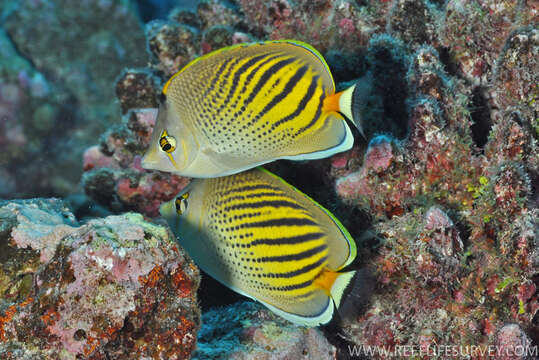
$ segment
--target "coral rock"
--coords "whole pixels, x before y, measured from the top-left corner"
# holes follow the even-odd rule
[[[222,2],[217,0],[210,0],[199,3],[197,7],[197,13],[200,23],[201,29],[208,29],[214,26],[221,25],[226,25],[234,27],[238,25],[242,20],[237,10],[226,5]]]
[[[455,56],[462,75],[477,84],[486,82],[492,78],[492,71],[499,53],[502,49],[506,39],[514,28],[533,22],[533,12],[526,3],[515,0],[508,1],[502,5],[495,0],[482,1],[472,0],[452,0],[445,6],[444,26],[442,35],[444,44],[450,48]]]
[[[430,239],[426,240],[439,255],[446,257],[452,257],[457,255],[464,247],[457,230],[449,217],[440,209],[436,207],[431,207],[427,212],[425,216],[425,231],[430,237]]]
[[[504,48],[499,57],[496,67],[496,82],[499,86],[496,98],[496,105],[501,108],[505,108],[514,105],[523,100],[526,102],[537,99],[538,93],[537,84],[539,65],[536,55],[539,50],[539,30],[530,27],[517,30],[507,40]]]
[[[329,343],[318,329],[298,327],[277,316],[266,309],[259,304],[251,302],[240,302],[225,308],[219,308],[211,310],[203,314],[203,325],[199,332],[198,348],[193,355],[194,360],[221,359],[241,360],[256,359],[266,360],[273,359],[277,360],[294,359],[334,359],[336,351],[334,347]]]
[[[17,269],[10,258],[1,258],[3,277],[12,283],[9,294],[18,288],[18,296],[7,297],[3,294],[0,322],[0,347],[10,360],[20,355],[38,354],[40,358],[57,358],[74,359],[80,357],[99,359],[120,359],[138,357],[186,359],[194,349],[199,320],[196,295],[199,279],[198,268],[176,247],[175,238],[166,227],[144,221],[141,215],[132,213],[93,220],[79,227],[70,226],[66,234],[66,224],[73,216],[61,206],[61,202],[52,200],[39,200],[26,202],[8,203],[0,208],[0,217],[10,217],[7,228],[1,231],[3,246],[25,264],[25,274],[21,280],[17,280],[22,269]],[[54,240],[43,244],[55,250],[53,257],[43,255],[46,251],[29,243],[33,250],[24,249],[21,237],[35,241],[41,237],[28,234],[30,230]],[[33,260],[39,253],[43,253],[40,260]]]
[[[529,352],[534,350],[528,337],[518,324],[507,324],[500,329],[496,335],[496,345],[498,348],[496,354],[496,360],[519,360],[532,359],[532,356]]]
[[[171,22],[165,23],[155,21],[147,25],[147,34],[150,51],[158,60],[157,69],[165,72],[165,77],[168,78],[178,71],[198,55],[200,50],[200,42],[198,34],[193,31],[193,29],[183,25]]]
[[[393,6],[390,11],[388,18],[388,32],[394,36],[399,38],[404,41],[410,43],[413,48],[426,43],[433,45],[437,44],[437,31],[434,11],[432,6],[428,6],[427,2],[414,0],[399,0],[394,2]]]
[[[153,108],[158,108],[157,96],[158,97],[157,85],[158,81],[148,72],[141,70],[126,70],[120,77],[116,84],[116,93],[117,97],[120,102],[122,110],[124,114],[130,109]]]

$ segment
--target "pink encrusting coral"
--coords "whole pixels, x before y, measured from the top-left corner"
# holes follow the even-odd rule
[[[34,356],[41,358],[81,358],[104,359],[117,358],[127,354],[131,357],[142,358],[185,359],[194,351],[196,335],[199,325],[199,312],[196,297],[199,279],[198,269],[176,244],[176,238],[165,226],[145,221],[141,215],[132,213],[93,220],[81,226],[73,222],[73,216],[60,201],[43,199],[39,201],[0,203],[1,239],[3,251],[11,253],[12,259],[0,258],[0,287],[13,295],[0,298],[3,310],[0,316],[0,350],[6,359],[24,358]],[[47,249],[36,249],[30,242],[31,250],[26,249],[26,244],[21,242],[21,234],[36,242],[43,238],[33,236],[28,229],[42,232],[46,230],[51,240],[46,243]],[[42,254],[50,254],[51,248],[55,258]],[[69,223],[70,232],[64,232]],[[37,213],[36,204],[42,209]]]

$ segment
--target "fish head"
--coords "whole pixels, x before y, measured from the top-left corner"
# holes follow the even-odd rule
[[[192,132],[184,121],[182,121],[181,114],[174,108],[174,103],[164,98],[161,102],[149,147],[142,160],[142,167],[146,169],[158,170],[182,175],[184,170],[188,168],[195,158],[198,151],[198,145]]]
[[[201,225],[201,220],[203,215],[202,208],[203,202],[201,198],[203,195],[200,184],[196,185],[201,181],[195,179],[184,189],[171,200],[162,204],[160,207],[160,214],[167,222],[174,233],[178,235],[180,234],[185,235],[199,229],[197,228]]]

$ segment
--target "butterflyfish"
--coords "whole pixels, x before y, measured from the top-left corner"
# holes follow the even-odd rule
[[[297,324],[308,326],[315,326],[329,322],[340,303],[344,291],[353,281],[355,271],[341,272],[356,256],[355,242],[343,225],[325,208],[277,176],[259,167],[245,172],[225,177],[205,179],[196,179],[174,199],[161,205],[160,212],[170,225],[182,245],[201,269],[226,286],[239,293],[258,301],[277,314]]]
[[[355,85],[342,92],[335,93],[335,86],[329,67],[320,53],[308,44],[299,41],[285,40],[235,45],[212,52],[194,60],[169,79],[163,87],[158,114],[150,145],[142,161],[143,168],[159,170],[196,178],[207,178],[231,175],[279,159],[304,160],[324,158],[352,148],[354,138],[342,114],[352,120],[361,132],[361,126],[353,102]]]

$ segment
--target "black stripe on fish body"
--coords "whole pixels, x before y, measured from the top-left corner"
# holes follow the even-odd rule
[[[263,213],[261,212],[254,212],[252,213],[247,213],[235,215],[233,217],[234,220],[240,220],[246,218],[250,218],[259,216]]]
[[[253,101],[256,96],[271,77],[276,74],[279,70],[288,65],[292,63],[297,60],[294,58],[287,58],[289,59],[282,60],[274,64],[270,67],[264,71],[264,72],[261,76],[251,92],[248,97],[243,104],[244,107],[246,107]]]
[[[253,79],[254,77],[263,66],[272,61],[281,57],[283,57],[283,53],[277,53],[277,55],[272,56],[261,63],[255,68],[250,72],[248,74],[244,80],[243,85],[235,102],[234,103],[234,107],[242,98],[242,97],[246,92],[247,88]],[[232,116],[234,119],[241,115],[246,111],[246,107],[244,103]],[[245,104],[245,98],[244,101]],[[238,131],[241,132],[241,130]]]
[[[210,109],[212,108],[212,102],[213,104],[217,95],[218,97],[218,91],[214,91],[218,86],[218,82],[220,81],[222,73],[229,64],[234,60],[239,61],[231,56],[230,58],[224,60],[219,67],[214,73],[212,78],[206,83],[210,85],[206,87],[203,95],[200,98],[200,100],[195,102],[196,104],[200,104],[200,106],[196,106],[196,110],[195,113],[200,113],[205,111],[208,112],[208,116],[195,116],[195,122],[200,125],[205,136],[209,139],[214,138],[205,129],[210,128],[210,124],[215,123],[215,117],[211,118],[209,116]],[[200,118],[204,118],[203,125]],[[213,94],[211,98],[209,96],[212,92]],[[232,67],[233,65],[229,66]]]
[[[274,208],[285,207],[294,209],[299,210],[304,210],[306,209],[294,202],[289,201],[285,200],[263,200],[263,201],[244,203],[237,204],[228,206],[223,209],[227,211],[246,209],[255,209],[265,207],[270,207]]]
[[[256,193],[245,195],[246,200],[247,199],[263,197],[282,197],[284,194],[284,192],[259,192],[261,193]]]
[[[210,105],[214,106],[218,103],[219,99],[223,97],[224,90],[223,90],[226,86],[226,82],[229,77],[232,70],[240,61],[240,58],[235,58],[228,68],[224,74],[218,74],[221,76],[217,76],[215,83],[212,83],[212,87],[215,85],[219,88],[209,96]]]
[[[245,228],[260,228],[278,226],[318,226],[318,224],[312,220],[308,218],[303,218],[300,217],[296,218],[284,218],[268,220],[261,221],[257,222],[247,223],[242,224],[240,227]]]
[[[291,93],[294,88],[297,84],[303,77],[308,70],[308,66],[304,65],[299,68],[292,77],[289,78],[283,90],[272,99],[263,109],[259,114],[261,119],[264,115],[268,112]]]
[[[207,98],[208,94],[214,90],[218,80],[220,77],[222,73],[225,68],[234,58],[233,59],[232,57],[227,59],[222,63],[214,74],[212,78],[208,81],[209,86],[204,93],[202,97],[203,99]]]
[[[298,300],[300,299],[312,297],[314,295],[314,291],[309,291],[307,292],[302,294],[296,295],[294,295],[294,298]],[[329,298],[328,296],[328,300],[329,302]]]
[[[321,115],[323,102],[323,99],[325,95],[322,91],[322,93],[319,99],[319,103],[317,109],[317,110],[311,121],[305,126],[300,129],[297,133],[292,136],[296,137],[310,128],[319,120]]]
[[[244,192],[256,190],[260,189],[271,190],[282,192],[278,187],[273,186],[265,184],[259,184],[255,185],[251,185],[241,186],[237,188],[234,188],[226,190],[219,194],[221,196],[226,196],[230,194]]]
[[[296,270],[283,273],[271,273],[265,274],[264,278],[265,277],[274,278],[290,278],[298,276],[306,273],[322,266],[327,259],[327,258],[328,257],[324,256],[318,260],[301,268]]]
[[[222,205],[235,200],[245,200],[246,198],[246,196],[242,195],[234,195],[236,196],[231,196],[227,198],[216,202],[215,204],[218,205]]]
[[[313,257],[314,255],[318,254],[327,249],[327,244],[323,244],[308,250],[303,251],[299,253],[285,255],[271,256],[263,257],[254,259],[254,261],[259,262],[280,262],[297,261]]]
[[[282,124],[292,120],[296,118],[306,107],[308,103],[312,98],[315,92],[318,85],[317,83],[320,75],[315,75],[305,94],[294,111],[290,114],[272,124],[271,130],[273,130]]]
[[[318,232],[310,233],[289,237],[279,238],[271,238],[258,239],[246,244],[248,247],[260,245],[293,245],[315,240],[319,240],[325,236],[325,234]]]
[[[258,61],[267,57],[272,54],[261,54],[263,55],[256,56],[250,59],[239,67],[238,69],[234,70],[232,82],[232,86],[230,88],[224,101],[221,105],[216,111],[217,114],[222,111],[226,106],[230,105],[230,101],[234,94],[239,84],[240,76],[247,70],[255,65]]]
[[[283,54],[278,54],[276,55],[271,57],[267,59],[261,63],[249,73],[246,77],[242,88],[240,92],[240,94],[244,94],[247,89],[248,86],[254,77],[263,66],[272,61],[278,58],[283,56]]]
[[[297,290],[311,286],[313,282],[312,280],[307,280],[307,281],[297,284],[290,285],[277,287],[270,287],[269,289],[272,291],[286,291]]]

